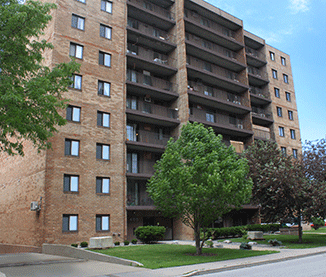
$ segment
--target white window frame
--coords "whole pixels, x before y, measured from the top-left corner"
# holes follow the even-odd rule
[[[67,108],[67,112],[66,119],[69,121],[76,122],[80,122],[81,114],[81,108],[79,107],[69,105]]]
[[[71,41],[70,46],[69,55],[76,58],[81,59],[83,59],[83,46],[75,43],[73,43]]]
[[[101,0],[101,10],[112,14],[113,4],[111,1],[103,0]]]

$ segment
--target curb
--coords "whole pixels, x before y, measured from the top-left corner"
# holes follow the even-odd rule
[[[299,258],[307,257],[316,255],[325,254],[326,250],[324,251],[317,252],[313,253],[310,253],[293,256],[271,260],[259,262],[255,262],[241,265],[228,266],[221,268],[212,269],[204,270],[194,270],[194,272],[189,272],[182,275],[180,276],[185,277],[198,276],[206,274],[216,273],[226,271],[238,269],[242,268],[246,268],[256,266],[267,264],[277,263],[278,262],[292,260]]]

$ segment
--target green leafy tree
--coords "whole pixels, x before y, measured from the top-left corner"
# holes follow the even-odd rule
[[[51,18],[50,11],[56,7],[54,4],[44,3],[37,1],[29,1],[23,5],[16,0],[0,0],[0,150],[12,155],[17,153],[23,156],[23,140],[30,140],[39,150],[51,147],[48,140],[56,130],[56,126],[65,124],[65,120],[58,114],[58,109],[65,107],[65,102],[60,95],[71,83],[71,77],[73,73],[79,70],[79,65],[74,61],[59,64],[51,69],[42,64],[44,51],[53,47],[50,43],[39,39]]]
[[[252,200],[254,204],[260,205],[261,209],[261,215],[264,222],[277,222],[275,221],[285,222],[290,218],[298,217],[299,221],[299,241],[302,242],[302,235],[301,222],[302,212],[309,203],[308,191],[309,187],[304,176],[301,162],[294,159],[290,156],[285,156],[279,149],[276,143],[271,141],[266,142],[258,141],[247,149],[244,155],[248,161],[250,171],[249,176],[253,179]]]
[[[201,255],[204,241],[200,239],[200,234],[201,228],[205,232],[208,226],[210,226],[214,220],[233,209],[239,207],[243,204],[247,203],[250,198],[252,185],[251,180],[247,178],[248,172],[248,168],[246,160],[240,158],[235,152],[233,147],[228,147],[223,143],[220,135],[216,136],[212,128],[205,128],[202,124],[194,123],[195,124],[188,123],[182,127],[181,134],[177,141],[170,139],[162,157],[155,165],[155,173],[148,183],[148,191],[155,204],[163,213],[166,217],[175,217],[180,218],[183,223],[193,229],[196,243],[196,254]]]

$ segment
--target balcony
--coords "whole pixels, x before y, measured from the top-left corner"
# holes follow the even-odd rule
[[[129,149],[143,151],[147,150],[146,151],[150,150],[154,152],[163,152],[168,141],[171,137],[172,136],[160,134],[159,132],[154,132],[142,130],[134,130],[131,128],[127,129],[127,139],[126,143]]]
[[[248,46],[245,47],[245,48],[247,59],[248,66],[249,65],[256,67],[261,67],[265,65],[266,65],[266,56],[260,51],[252,48]]]
[[[265,126],[267,126],[266,127],[270,125],[274,122],[273,119],[272,114],[265,111],[264,109],[253,106],[252,107],[252,117],[253,123],[258,125]]]
[[[251,102],[256,105],[267,105],[271,103],[269,91],[268,92],[267,88],[263,89],[257,87],[251,86],[250,86],[249,90],[251,97]]]
[[[149,95],[150,97],[154,97],[162,100],[167,101],[175,100],[179,96],[177,92],[177,84],[168,81],[163,79],[154,77],[147,74],[143,74],[134,70],[128,69],[127,72],[127,87],[128,91],[138,95]]]
[[[245,114],[251,111],[249,100],[239,95],[231,93],[196,82],[190,81],[188,83],[188,90],[189,100],[193,103],[201,104],[201,105],[209,107],[216,109],[227,111],[231,113],[238,114]]]
[[[146,69],[146,71],[150,71],[151,73],[158,74],[164,76],[170,76],[176,73],[177,69],[175,68],[176,64],[176,60],[168,56],[150,49],[144,48],[130,42],[129,41],[127,51],[127,65],[130,67],[134,67]]]
[[[210,41],[206,40],[186,32],[186,50],[189,55],[209,61],[215,64],[217,64],[229,69],[237,72],[245,69],[246,65],[243,63],[243,59],[240,55],[233,51],[223,47]],[[242,62],[239,61],[242,60]]]
[[[207,111],[202,109],[196,108],[190,108],[190,116],[189,121],[202,123],[211,127],[218,133],[225,134],[233,136],[242,137],[247,137],[252,136],[253,132],[245,129],[245,124],[246,122],[242,119],[234,117],[224,114],[219,114],[211,111]]]
[[[154,202],[153,201],[150,197],[146,190],[146,183],[142,182],[136,182],[128,181],[127,188],[127,208],[128,210],[147,209],[152,206],[153,207],[154,206]]]
[[[141,155],[137,153],[128,153],[127,156],[127,171],[126,176],[131,179],[149,179],[154,173],[154,165],[159,158],[158,156],[154,155],[154,153],[142,153],[142,155]],[[151,157],[144,157],[146,156],[150,155],[149,156]],[[152,156],[156,157],[156,159],[152,157]]]
[[[248,66],[247,68],[249,80],[249,83],[255,86],[261,86],[265,85],[269,82],[267,73],[257,68],[252,66]]]
[[[272,134],[270,130],[263,130],[253,126],[254,138],[258,140],[268,141],[269,140],[274,140],[274,136]]]
[[[188,75],[193,79],[197,79],[202,80],[202,82],[215,85],[217,82],[220,88],[232,91],[239,93],[247,91],[249,87],[241,82],[240,75],[235,72],[228,70],[224,68],[208,62],[199,59],[191,56],[187,56],[187,65]]]
[[[154,104],[150,102],[143,101],[133,98],[127,98],[127,107],[126,111],[128,119],[137,122],[142,122],[155,125],[173,127],[177,126],[180,122],[178,118],[178,110],[169,108],[164,106]]]
[[[167,9],[160,6],[156,5],[152,2],[141,0],[128,0],[128,16],[133,16],[131,17],[142,19],[146,23],[150,25],[154,25],[163,30],[168,30],[172,28],[175,24],[175,15]]]
[[[234,31],[211,20],[200,15],[196,11],[192,11],[185,8],[185,27],[186,31],[195,34],[197,34],[204,38],[214,42],[226,48],[230,49],[234,51],[238,51],[244,47],[244,45],[241,41],[241,36]]]
[[[176,48],[176,41],[175,36],[161,29],[148,25],[133,18],[128,17],[127,29],[128,33],[128,40],[135,41],[142,45],[152,48],[156,49],[159,51],[166,53],[170,52]]]

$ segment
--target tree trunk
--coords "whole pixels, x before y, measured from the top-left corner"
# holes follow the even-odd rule
[[[195,225],[195,235],[196,251],[196,255],[201,255],[202,253],[202,249],[200,241],[200,226],[197,222]]]
[[[299,209],[298,224],[299,222],[298,226],[299,224],[298,230],[299,228],[299,243],[302,243],[302,229],[301,214],[301,209]]]

